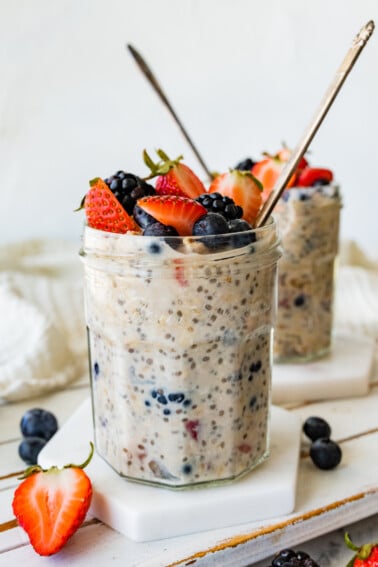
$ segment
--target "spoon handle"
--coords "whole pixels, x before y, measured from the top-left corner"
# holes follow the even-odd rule
[[[154,75],[151,69],[141,55],[132,45],[128,44],[127,47],[141,70],[156,92],[163,103],[167,108],[193,151],[209,179],[213,179],[213,175],[208,168],[199,152],[172,106],[158,81]]]
[[[255,227],[259,227],[266,223],[288,182],[295,171],[302,157],[308,148],[336,97],[353,66],[365,45],[372,34],[375,26],[373,21],[369,21],[360,31],[355,38],[345,57],[335,75],[320,104],[318,109],[309,125],[287,163],[280,174],[272,191],[260,211],[255,222]]]

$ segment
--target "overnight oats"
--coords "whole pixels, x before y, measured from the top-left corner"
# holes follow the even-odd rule
[[[283,255],[279,262],[278,295],[278,304],[274,343],[274,361],[279,362],[309,361],[323,356],[330,352],[332,341],[333,305],[335,261],[338,251],[341,198],[338,186],[333,183],[333,172],[328,169],[310,167],[307,160],[303,159],[296,173],[291,179],[288,187],[276,206],[274,216],[279,226],[283,249]],[[262,182],[270,165],[269,161],[275,160],[274,166],[278,172],[286,160],[278,157],[267,158],[251,169]],[[264,191],[270,190],[269,184],[265,184]]]
[[[125,221],[124,208],[117,210],[130,228],[120,234],[120,221],[109,212],[118,191],[110,189],[115,178],[94,181],[85,199],[87,218],[81,253],[84,266],[86,314],[90,357],[92,402],[96,450],[120,475],[132,480],[175,488],[181,488],[233,480],[248,472],[265,459],[269,451],[269,419],[272,353],[272,332],[275,314],[277,260],[281,256],[276,225],[272,220],[263,227],[253,230],[237,200],[221,193],[231,193],[230,187],[237,184],[243,195],[253,195],[256,211],[260,189],[253,179],[236,172],[227,173],[206,191],[201,184],[188,196],[192,189],[185,176],[179,177],[185,164],[175,161],[166,174],[158,174],[155,191],[160,190],[159,181],[173,172],[180,183],[181,194],[156,193],[135,175],[132,180],[148,194],[137,198]],[[247,198],[243,203],[251,216],[253,207]],[[102,202],[109,213],[98,213]],[[116,208],[123,199],[118,194]],[[116,225],[118,231],[109,231]]]

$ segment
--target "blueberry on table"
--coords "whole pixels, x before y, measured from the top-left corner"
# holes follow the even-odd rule
[[[31,465],[37,464],[37,458],[39,453],[45,445],[47,440],[39,437],[25,437],[21,442],[18,448],[18,452],[20,457],[26,464]]]
[[[332,440],[328,438],[320,438],[313,442],[310,448],[310,456],[315,466],[323,470],[330,470],[336,467],[341,461],[342,456],[342,452],[340,447],[337,443]]]
[[[25,437],[37,437],[42,439],[49,440],[56,432],[58,428],[58,423],[56,417],[52,413],[47,410],[39,408],[34,408],[27,411],[22,417],[20,424],[21,433]]]
[[[291,549],[283,549],[275,555],[271,563],[271,567],[319,567],[318,563],[313,560],[309,555],[303,551],[295,551]]]
[[[320,417],[316,416],[311,416],[307,418],[303,426],[303,431],[307,437],[313,441],[320,438],[329,438],[331,435],[331,428],[327,421]]]

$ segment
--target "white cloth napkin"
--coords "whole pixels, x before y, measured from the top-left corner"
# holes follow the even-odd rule
[[[81,266],[78,254],[78,246],[63,242],[35,240],[0,247],[0,402],[15,401],[36,396],[64,386],[87,372],[86,338],[83,305],[81,278]]]
[[[4,403],[34,397],[61,387],[84,375],[88,376],[87,350],[82,289],[82,270],[78,252],[79,245],[58,241],[33,240],[0,247],[0,402]],[[341,247],[336,279],[334,328],[336,332],[357,334],[372,337],[378,342],[378,263],[368,258],[354,242],[344,242]]]

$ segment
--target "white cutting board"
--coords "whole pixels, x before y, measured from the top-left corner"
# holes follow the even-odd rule
[[[325,357],[308,363],[274,363],[272,373],[272,397],[273,403],[278,404],[352,397],[365,395],[368,393],[375,352],[375,342],[372,338],[347,335],[339,335],[334,338],[331,353]]]
[[[301,435],[301,422],[297,416],[281,408],[272,407],[271,418],[271,454],[269,459],[240,480],[223,486],[179,491],[137,484],[122,478],[95,453],[86,470],[92,482],[94,493],[90,511],[96,518],[135,541],[148,541],[252,522],[289,514],[295,510],[296,483]],[[38,461],[43,468],[83,462],[89,452],[89,443],[93,438],[91,400],[86,400],[40,452]]]

